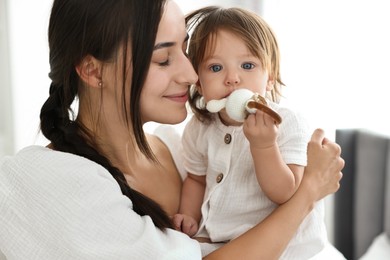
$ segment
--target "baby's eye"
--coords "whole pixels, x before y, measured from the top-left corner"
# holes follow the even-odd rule
[[[246,70],[249,70],[254,68],[254,64],[250,63],[243,63],[241,67]]]
[[[214,72],[219,72],[222,68],[222,66],[220,65],[214,65],[210,66],[210,69]]]

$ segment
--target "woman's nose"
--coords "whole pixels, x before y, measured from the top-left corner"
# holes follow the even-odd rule
[[[181,81],[189,85],[196,84],[198,80],[198,76],[193,67],[190,61],[186,56],[184,60],[183,58],[183,62],[180,67],[181,67],[181,71],[180,74],[182,78],[182,80]]]

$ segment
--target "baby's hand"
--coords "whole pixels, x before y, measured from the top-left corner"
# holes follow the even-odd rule
[[[245,121],[243,126],[243,130],[246,137],[250,143],[251,147],[254,148],[261,149],[268,148],[272,146],[276,145],[276,141],[278,132],[278,126],[273,118],[267,114],[259,110],[257,110],[255,114],[250,114]]]
[[[182,214],[175,214],[172,219],[175,229],[184,233],[191,237],[195,235],[198,230],[198,224],[196,220],[190,216],[189,216]]]

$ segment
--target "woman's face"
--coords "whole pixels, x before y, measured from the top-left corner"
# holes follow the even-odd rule
[[[189,85],[196,83],[198,78],[186,54],[188,36],[186,30],[184,16],[180,9],[174,1],[168,0],[165,6],[164,12],[158,28],[155,45],[148,74],[141,95],[140,106],[143,123],[151,121],[161,123],[174,124],[182,122],[187,117],[187,112],[185,104],[188,98],[187,93]]]

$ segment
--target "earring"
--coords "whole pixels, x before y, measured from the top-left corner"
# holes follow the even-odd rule
[[[201,110],[204,110],[206,107],[206,101],[205,103],[204,98],[202,95],[200,98],[196,100],[196,107]]]
[[[102,81],[99,81],[98,83],[98,87],[100,87],[101,88],[103,84]]]

